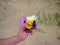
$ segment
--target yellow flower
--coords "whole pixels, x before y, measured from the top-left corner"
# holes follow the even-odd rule
[[[34,18],[27,18],[26,21],[26,28],[31,29],[33,24]]]
[[[31,29],[32,27],[32,25],[30,25],[27,23],[26,22],[26,27],[27,29]]]

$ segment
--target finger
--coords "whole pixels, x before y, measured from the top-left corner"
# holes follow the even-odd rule
[[[30,34],[25,32],[24,34],[25,36],[24,35],[25,39],[29,36],[29,35]]]
[[[29,34],[30,33],[26,33],[25,31],[25,35],[28,36]]]

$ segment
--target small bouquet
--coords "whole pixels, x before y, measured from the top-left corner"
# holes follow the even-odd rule
[[[32,16],[29,16],[25,17],[27,16],[22,17],[21,22],[20,20],[20,25],[23,26],[26,24],[26,29],[24,31],[27,33],[34,31],[30,29],[35,29],[36,27],[36,22],[37,16],[35,15]]]

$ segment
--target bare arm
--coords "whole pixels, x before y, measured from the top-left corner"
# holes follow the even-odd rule
[[[9,38],[1,39],[0,40],[0,45],[15,45],[20,42],[24,40],[28,37],[29,34],[24,31],[25,27],[24,27],[20,29],[17,35]]]
[[[0,45],[15,45],[18,41],[16,37],[16,36],[12,37],[3,39],[0,39]]]

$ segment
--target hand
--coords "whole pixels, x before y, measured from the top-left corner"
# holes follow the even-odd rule
[[[25,40],[25,39],[28,37],[29,33],[27,33],[23,30],[25,30],[25,25],[23,28],[22,26],[20,30],[19,28],[19,31],[17,35],[18,39],[21,41]]]
[[[28,37],[29,33],[31,33],[29,34],[32,34],[32,29],[30,29],[30,32],[28,33],[25,32],[24,29],[25,31],[25,26],[23,26],[23,28],[22,26],[20,30],[19,28],[19,31],[17,35],[9,38],[0,39],[0,45],[14,45],[24,40]]]
[[[20,28],[18,33],[17,36],[18,40],[21,41],[25,40],[29,35],[29,33],[27,33],[23,30],[25,30],[25,26],[24,26]],[[30,33],[32,36],[33,31],[32,33],[32,29],[30,29]]]

